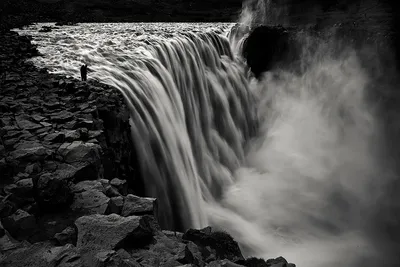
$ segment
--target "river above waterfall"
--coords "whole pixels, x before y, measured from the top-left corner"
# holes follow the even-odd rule
[[[194,33],[211,31],[226,34],[234,23],[80,23],[73,26],[55,26],[55,23],[38,23],[24,28],[23,30],[16,30],[23,35],[29,35],[33,37],[33,43],[38,45],[38,50],[43,55],[32,60],[37,67],[46,67],[51,73],[58,73],[73,77],[80,78],[79,69],[83,62],[87,63],[90,70],[96,70],[96,63],[95,59],[99,57],[107,57],[107,54],[120,55],[122,58],[126,52],[135,53],[139,56],[146,55],[146,47],[158,40],[170,40],[175,36],[189,32]],[[51,32],[40,32],[43,26],[52,28]],[[91,77],[100,78],[100,74],[96,73],[92,73]]]

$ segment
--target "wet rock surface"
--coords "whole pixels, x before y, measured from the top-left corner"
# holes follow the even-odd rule
[[[39,70],[23,60],[39,54],[27,37],[21,37],[11,31],[0,34],[0,231],[0,266],[8,267],[31,266],[40,267],[125,266],[130,267],[175,266],[289,266],[285,260],[271,261],[260,260],[260,265],[252,265],[244,259],[236,242],[227,234],[208,228],[201,230],[190,230],[185,234],[161,230],[157,222],[157,199],[138,197],[143,191],[139,182],[135,162],[130,135],[129,117],[121,96],[116,90],[95,82],[82,82],[50,74],[45,70]]]

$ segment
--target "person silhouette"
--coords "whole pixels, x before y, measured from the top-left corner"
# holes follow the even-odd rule
[[[82,81],[86,81],[87,79],[87,65],[85,64],[83,64],[80,69],[81,75],[81,77]]]

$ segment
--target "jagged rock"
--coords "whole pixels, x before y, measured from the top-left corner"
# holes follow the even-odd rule
[[[68,181],[59,177],[59,176],[54,173],[44,173],[38,178],[36,182],[34,181],[35,194],[35,198],[39,206],[42,211],[49,211],[62,210],[70,204],[72,200],[72,196],[70,185]]]
[[[52,124],[47,122],[40,122],[40,124],[44,127],[48,127],[52,126]]]
[[[266,261],[267,267],[295,267],[295,265],[290,263],[288,263],[286,259],[282,257],[280,257],[273,259],[269,259]]]
[[[50,117],[52,121],[59,123],[64,123],[72,120],[74,116],[74,114],[68,111],[67,111],[64,110],[57,113],[52,113]]]
[[[80,133],[76,130],[66,130],[63,132],[65,135],[65,141],[67,142],[71,142],[76,141],[80,139]]]
[[[5,234],[5,229],[4,229],[2,224],[0,220],[0,237],[3,237]]]
[[[96,189],[90,189],[79,193],[75,193],[73,202],[70,208],[74,211],[78,212],[82,212],[84,214],[105,214],[108,204],[110,200],[104,193]]]
[[[104,189],[100,181],[96,180],[97,181],[84,181],[80,182],[72,187],[72,191],[74,192],[74,200],[72,206],[71,204],[71,209],[75,211],[79,211],[85,214],[105,214],[107,209],[109,205],[110,199],[103,193]]]
[[[24,171],[26,172],[24,173],[31,174],[35,174],[40,172],[41,171],[41,167],[39,163],[37,162],[27,165]]]
[[[267,267],[269,266],[264,259],[252,257],[248,257],[243,263],[244,266],[249,267],[256,266],[263,267]]]
[[[76,125],[77,128],[85,128],[89,130],[91,130],[92,129],[94,124],[93,120],[80,120],[82,121],[78,121]]]
[[[78,218],[75,223],[78,230],[78,234],[77,247],[86,251],[115,250],[119,244],[130,235],[132,235],[140,226],[140,217],[134,216],[124,217],[114,214],[108,215],[104,215],[94,214],[96,215],[85,216]]]
[[[33,194],[33,182],[31,178],[27,178],[29,179],[24,179],[20,180],[15,184],[16,186],[15,188],[12,192],[17,195],[20,196],[31,197]]]
[[[5,229],[13,236],[17,238],[31,233],[31,232],[36,226],[36,222],[35,217],[28,213],[23,210],[19,209],[13,214],[7,217],[3,218],[2,222]]]
[[[193,264],[197,266],[201,266],[201,267],[205,265],[202,258],[202,255],[199,249],[193,242],[190,242],[186,245],[185,250],[185,256],[183,260],[187,263],[189,263]]]
[[[44,160],[47,156],[51,155],[52,151],[48,149],[47,149],[42,145],[39,143],[35,141],[23,141],[16,146],[14,151],[10,153],[10,156],[15,159],[20,160],[25,160],[31,162],[40,161]]]
[[[26,120],[26,116],[21,116],[16,118],[17,123],[20,128],[26,130],[33,130],[38,129],[42,127],[42,125],[35,123],[27,119]]]
[[[4,234],[0,237],[0,264],[2,261],[2,253],[6,253],[6,252],[17,248],[22,245],[20,243],[12,238],[12,237],[8,232],[3,229],[4,230]],[[1,226],[1,221],[0,224]]]
[[[132,251],[132,257],[136,259],[141,265],[146,266],[177,266],[182,265],[181,261],[185,258],[185,244],[180,239],[180,241],[173,238],[170,238],[160,232],[156,232],[155,239],[157,241],[153,243],[144,249]]]
[[[88,137],[89,139],[93,139],[97,138],[103,134],[104,132],[101,130],[97,130],[95,131],[90,131],[88,132],[89,136]]]
[[[194,242],[196,245],[205,247],[208,246],[215,249],[217,259],[227,259],[233,262],[243,261],[244,259],[237,242],[228,234],[223,232],[217,232],[211,231],[210,227],[200,230],[190,229],[184,234],[182,238],[186,240]]]
[[[16,208],[14,204],[7,199],[9,198],[4,198],[0,203],[0,218],[3,218],[9,216],[16,211]]]
[[[73,163],[74,165],[64,163],[60,165],[55,166],[53,174],[63,180],[77,182],[85,180],[93,180],[97,179],[98,175],[99,175],[95,168],[92,164],[86,163],[81,163],[77,162],[79,163]],[[50,171],[52,166],[45,166],[50,168]]]
[[[80,162],[88,162],[92,164],[97,163],[100,159],[101,147],[98,145],[90,143],[84,143],[80,141],[75,141],[71,143],[65,143],[59,148],[58,153],[64,158],[65,162],[69,163]]]
[[[116,197],[121,196],[121,195],[117,189],[113,186],[109,185],[106,185],[105,188],[105,194],[109,197]]]
[[[113,213],[117,214],[121,214],[122,209],[124,204],[124,198],[121,196],[117,196],[119,197],[112,197],[110,200],[108,207],[107,206],[106,214],[111,214]]]
[[[130,194],[125,197],[125,199],[124,204],[121,215],[123,216],[140,215],[152,215],[156,214],[157,206],[156,199],[154,198],[146,198],[140,197]]]
[[[118,190],[122,195],[126,196],[128,192],[128,185],[126,180],[122,180],[117,178],[115,178],[110,181],[110,183],[111,185],[118,189]]]
[[[105,189],[104,188],[102,184],[99,180],[89,180],[85,181],[82,181],[72,186],[72,191],[75,193],[79,193],[85,191],[92,190],[96,190],[101,192]]]
[[[42,104],[48,109],[51,110],[56,110],[61,108],[62,106],[60,102],[56,101],[57,102],[50,102]],[[58,114],[60,114],[59,112]]]
[[[7,267],[62,267],[76,267],[81,266],[79,254],[75,248],[70,244],[60,247],[55,247],[48,243],[37,243],[30,246],[17,249],[5,257],[5,258],[2,262],[2,266]]]
[[[32,116],[31,114],[31,117],[34,121],[39,122],[40,122],[46,119],[46,118],[37,114],[33,114]]]
[[[67,244],[71,244],[76,245],[77,239],[77,234],[75,228],[71,227],[68,227],[65,229],[60,233],[55,234],[54,238],[56,241],[57,245],[61,245],[62,246]]]
[[[56,133],[47,134],[43,139],[43,141],[51,143],[60,143],[64,141],[65,139],[65,133],[61,132],[54,132]]]

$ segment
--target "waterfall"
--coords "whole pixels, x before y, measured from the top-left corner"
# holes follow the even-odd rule
[[[142,57],[129,58],[108,57],[109,62],[96,65],[103,66],[114,66],[113,68],[107,67],[108,77],[105,81],[122,91],[131,111],[132,134],[142,171],[147,194],[158,198],[161,225],[166,228],[183,230],[189,227],[200,227],[208,225],[208,216],[205,209],[205,202],[218,201],[227,187],[234,182],[233,172],[244,162],[246,142],[254,135],[257,123],[253,95],[249,87],[249,80],[241,63],[235,61],[227,38],[208,31],[200,34],[185,33],[171,40],[161,39],[152,43]]]
[[[378,243],[374,243],[371,233],[375,214],[384,187],[394,178],[380,161],[382,138],[376,109],[367,100],[369,85],[374,82],[363,65],[360,53],[353,47],[332,39],[312,37],[303,32],[297,38],[302,47],[301,60],[285,68],[278,68],[265,73],[259,82],[249,75],[239,56],[232,53],[233,49],[227,38],[210,32],[193,34],[188,32],[171,39],[157,39],[131,57],[103,56],[101,64],[108,74],[103,80],[119,89],[125,97],[131,112],[132,135],[143,175],[147,194],[158,198],[160,223],[165,228],[185,230],[190,227],[199,228],[209,225],[230,232],[240,244],[245,254],[268,258],[283,255],[300,266],[355,266],[367,262],[373,265],[381,252]]]
[[[100,34],[91,30],[90,39],[80,40],[81,35],[68,39],[63,34],[48,42],[49,46],[61,40],[64,44],[56,49],[70,49],[74,63],[84,59],[92,71],[89,76],[111,85],[121,91],[130,110],[132,136],[147,195],[158,198],[160,224],[163,228],[183,230],[210,225],[228,232],[238,241],[245,255],[269,258],[283,256],[299,266],[315,267],[358,266],[368,267],[385,265],[394,266],[389,244],[390,234],[385,235],[386,220],[392,220],[391,202],[381,209],[387,190],[397,178],[395,171],[386,161],[390,156],[386,152],[381,116],[376,100],[371,101],[371,91],[385,89],[381,78],[387,76],[373,56],[376,51],[372,48],[360,48],[330,37],[313,37],[305,32],[295,35],[301,59],[288,65],[277,67],[265,73],[258,81],[249,73],[240,55],[241,47],[251,24],[281,21],[282,16],[271,11],[268,5],[274,2],[257,0],[244,7],[240,21],[243,25],[225,36],[214,31],[197,30],[180,30],[178,34],[172,34],[168,27],[162,29],[162,34],[152,33],[152,37],[126,25],[123,38],[114,37],[106,27],[99,29]],[[64,73],[75,75],[76,71],[70,61],[62,65]],[[254,7],[262,7],[261,13],[254,14]],[[69,44],[78,39],[79,45]]]
[[[372,263],[379,251],[368,234],[382,189],[392,177],[386,174],[379,160],[381,138],[375,109],[367,102],[367,88],[372,81],[362,64],[359,53],[353,47],[339,44],[336,40],[323,40],[303,34],[297,37],[302,46],[301,61],[290,67],[266,72],[259,82],[249,76],[240,60],[232,54],[228,38],[212,33],[185,33],[171,40],[155,40],[141,56],[133,58],[107,57],[110,62],[106,82],[118,88],[124,95],[131,111],[132,133],[148,194],[158,198],[160,220],[163,227],[177,229],[198,228],[210,225],[228,231],[238,240],[246,255],[254,255],[267,258],[283,255],[300,266],[355,266],[366,261]]]

